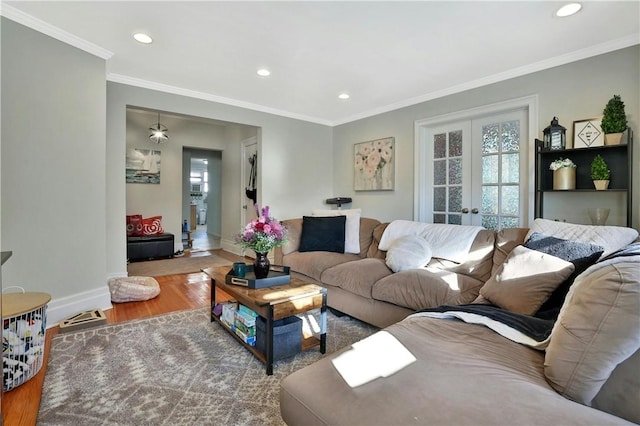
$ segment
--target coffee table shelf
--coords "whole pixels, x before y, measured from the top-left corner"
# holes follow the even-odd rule
[[[321,354],[326,352],[326,315],[327,307],[326,303],[327,295],[326,289],[318,285],[307,283],[299,279],[292,277],[289,284],[266,288],[252,289],[242,286],[226,284],[225,279],[229,266],[202,269],[211,277],[211,321],[218,323],[242,345],[266,366],[266,375],[273,375],[273,325],[275,321],[315,309],[320,309],[321,314],[319,337],[313,336],[303,336],[302,343],[302,350],[305,351],[319,346]],[[212,311],[216,305],[215,293],[216,287],[231,296],[241,304],[249,308],[266,320],[266,350],[263,354],[257,348],[246,343],[225,323]]]

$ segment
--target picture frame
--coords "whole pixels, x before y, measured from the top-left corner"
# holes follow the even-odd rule
[[[601,128],[601,117],[587,119],[579,120],[573,122],[573,148],[576,149],[593,147],[604,146],[604,134]]]
[[[378,139],[354,144],[354,191],[383,191],[394,190],[395,180],[395,137],[385,137],[387,138]]]
[[[126,183],[160,184],[161,151],[157,150],[128,148],[126,154]]]

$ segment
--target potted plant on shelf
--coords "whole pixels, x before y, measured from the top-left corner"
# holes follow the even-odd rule
[[[591,161],[591,177],[594,183],[596,190],[605,190],[608,188],[610,176],[610,171],[605,161],[601,156],[602,155],[598,155]]]
[[[603,116],[601,122],[601,128],[605,135],[605,145],[619,145],[622,138],[622,134],[627,128],[627,122],[624,103],[621,99],[620,95],[614,95],[608,102],[603,111]]]
[[[551,163],[549,169],[553,171],[553,190],[575,190],[576,174],[576,166],[574,162],[568,158],[559,158]]]

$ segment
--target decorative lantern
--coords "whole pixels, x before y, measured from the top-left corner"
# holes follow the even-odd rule
[[[544,147],[548,149],[555,150],[565,149],[566,145],[566,128],[558,123],[558,118],[554,117],[549,126],[545,128],[543,132],[544,136]]]

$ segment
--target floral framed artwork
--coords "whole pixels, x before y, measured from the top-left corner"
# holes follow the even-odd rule
[[[137,183],[160,184],[160,161],[161,151],[145,149],[133,149],[127,149],[126,158],[126,183]]]
[[[604,145],[604,134],[601,128],[601,116],[600,118],[596,118],[574,121],[573,126],[573,148],[584,148],[602,146]]]
[[[354,191],[394,190],[395,166],[395,137],[389,137],[385,138],[364,142],[354,144]]]

